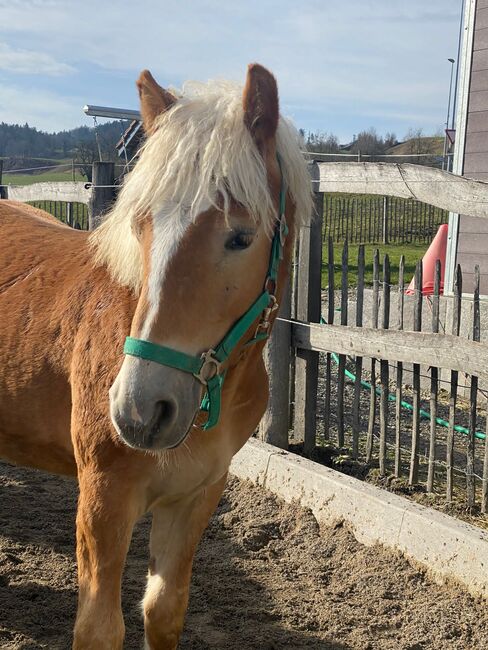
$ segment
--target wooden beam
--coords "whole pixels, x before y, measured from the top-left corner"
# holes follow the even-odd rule
[[[269,395],[268,406],[259,426],[259,437],[262,441],[284,449],[288,449],[288,438],[290,415],[290,373],[291,343],[291,326],[289,320],[291,316],[291,282],[287,282],[287,285],[283,292],[281,305],[278,314],[284,319],[275,323],[269,340],[263,354],[269,379]]]
[[[87,190],[84,182],[73,182],[45,182],[32,184],[23,186],[8,185],[8,199],[24,202],[33,201],[54,201],[88,203],[92,193],[89,185]]]
[[[480,377],[488,381],[488,345],[450,335],[421,332],[382,330],[344,326],[308,324],[298,322],[292,324],[292,344],[301,349],[359,356],[446,368]]]
[[[377,163],[335,162],[333,163],[319,163],[320,176],[317,184],[320,192],[331,193],[339,192],[384,195],[415,199],[446,210],[488,219],[488,183],[458,176],[452,173],[429,167],[412,164],[396,163]]]
[[[2,186],[2,181],[3,165],[3,161],[4,160],[0,159],[0,199],[6,199],[7,197],[7,193],[6,188]]]
[[[98,161],[93,163],[92,168],[92,176],[93,190],[90,198],[89,207],[89,229],[94,230],[101,223],[103,216],[110,208],[115,198],[115,188],[114,184],[115,174],[115,166],[113,162],[106,162]]]

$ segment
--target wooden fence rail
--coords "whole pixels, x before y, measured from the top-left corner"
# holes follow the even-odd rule
[[[115,165],[111,162],[94,162],[93,166],[91,183],[76,181],[34,183],[26,185],[2,185],[2,179],[0,173],[0,199],[8,199],[31,203],[52,214],[72,227],[83,229],[94,229],[100,222],[102,215],[110,206],[115,198],[117,188],[115,182]]]
[[[488,345],[470,340],[460,339],[452,335],[414,331],[400,331],[337,325],[322,325],[310,323],[293,322],[292,327],[292,343],[296,348],[321,352],[335,352],[340,355],[351,355],[386,360],[452,369],[468,374],[475,375],[488,381]]]

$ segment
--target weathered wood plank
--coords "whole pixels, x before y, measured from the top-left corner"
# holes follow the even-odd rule
[[[371,462],[372,457],[375,419],[376,405],[376,378],[375,357],[371,361],[371,378],[370,401],[366,447],[366,463]],[[373,294],[372,317],[372,326],[377,329],[378,325],[379,299],[379,251],[377,248],[374,253],[373,262]]]
[[[488,398],[487,396],[486,405],[485,437],[484,448],[483,477],[482,482],[482,499],[481,510],[485,515],[488,511]]]
[[[430,421],[430,429],[429,452],[428,466],[427,489],[428,492],[433,492],[434,484],[434,477],[436,457],[436,436],[438,396],[438,368],[431,367]],[[436,259],[434,277],[434,292],[432,304],[432,333],[439,333],[440,282],[441,276],[441,261]]]
[[[395,416],[395,467],[394,472],[396,477],[401,477],[401,407],[403,383],[403,364],[398,360],[396,374],[396,393]],[[404,322],[404,276],[405,258],[403,254],[400,259],[399,270],[398,299],[398,331],[403,330]]]
[[[300,234],[298,275],[297,308],[297,317],[310,322],[320,323],[321,309],[321,284],[322,242],[321,237],[323,218],[323,194],[314,192],[314,214],[310,226],[302,227]],[[304,453],[311,454],[315,448],[317,393],[319,358],[318,352],[302,349],[297,351],[295,367],[295,420],[294,427],[296,438],[303,440]],[[315,166],[311,166],[312,178],[317,177],[318,173]]]
[[[2,186],[3,163],[3,162],[2,158],[1,160],[0,158],[0,199],[6,199],[7,197],[7,188]]]
[[[477,376],[471,376],[470,397],[469,434],[467,439],[466,472],[467,505],[470,510],[475,506],[475,480],[474,473],[475,451],[475,440],[477,408],[478,380]],[[472,337],[473,341],[480,341],[480,269],[478,265],[475,266],[475,280],[473,298],[473,322]]]
[[[412,439],[411,458],[409,480],[410,485],[418,484],[419,462],[420,430],[420,365],[417,363],[413,363],[413,406],[412,429]],[[419,332],[422,327],[422,289],[423,283],[422,278],[423,272],[421,260],[416,265],[415,280],[414,321],[414,331]]]
[[[339,355],[338,374],[337,403],[338,439],[338,445],[341,449],[344,445],[344,393],[345,379],[346,357],[344,354]],[[343,247],[341,265],[341,326],[347,325],[348,315],[348,242],[346,238]]]
[[[361,356],[356,356],[355,363],[355,375],[354,390],[353,405],[352,409],[353,413],[352,436],[352,454],[354,458],[358,458],[359,448],[360,414],[361,381],[363,360]],[[364,291],[365,259],[365,249],[364,244],[360,244],[358,252],[358,273],[356,303],[356,327],[362,327],[363,321]]]
[[[328,310],[327,323],[333,324],[334,320],[334,305],[335,301],[334,284],[334,246],[332,236],[328,236]],[[325,397],[324,414],[324,437],[328,440],[330,433],[330,420],[331,398],[331,355],[329,351],[326,355]]]
[[[452,368],[451,372],[448,428],[446,446],[446,501],[451,504],[453,495],[454,452],[454,432],[458,382],[458,374],[459,368],[455,368],[451,366]],[[457,264],[454,286],[453,315],[452,331],[454,340],[452,344],[453,350],[462,342],[458,340],[455,337],[459,336],[461,316],[462,278],[461,265]],[[481,375],[475,371],[473,374]]]
[[[91,186],[83,182],[51,182],[35,183],[23,186],[8,185],[8,199],[24,202],[35,201],[51,201],[76,202],[88,204],[92,194],[92,190]]]
[[[458,176],[438,169],[406,163],[378,163],[334,162],[332,163],[320,163],[320,181],[318,185],[320,191],[328,193],[341,192],[375,194],[415,199],[451,211],[488,219],[488,183]]]
[[[348,355],[356,355],[388,360],[396,360],[405,363],[413,363],[444,368],[475,375],[488,381],[488,345],[446,334],[389,330],[378,330],[370,328],[359,328],[352,326],[320,325],[297,322],[292,325],[292,341],[294,346],[307,350],[342,353]]]
[[[291,283],[288,282],[283,294],[278,314],[284,319],[275,323],[271,336],[264,350],[264,357],[269,379],[269,395],[268,406],[259,426],[259,437],[263,441],[283,449],[288,449],[288,440],[290,401],[290,366],[291,344],[291,327],[289,322],[291,315]]]
[[[380,378],[381,384],[380,407],[380,439],[379,462],[380,476],[386,475],[386,452],[389,411],[388,395],[389,391],[389,368],[387,360],[380,360]],[[383,264],[382,308],[382,328],[386,331],[389,327],[390,299],[390,267],[389,256],[385,254]]]
[[[94,162],[92,174],[93,182],[93,192],[89,204],[89,226],[90,230],[94,230],[101,223],[103,215],[111,206],[115,198],[114,184],[115,172],[114,162]]]

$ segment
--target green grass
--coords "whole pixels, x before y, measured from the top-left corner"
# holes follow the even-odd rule
[[[397,284],[399,264],[401,255],[405,255],[405,286],[409,283],[414,274],[417,261],[422,258],[430,244],[424,243],[413,243],[409,244],[391,244],[387,245],[375,244],[365,244],[365,286],[371,286],[373,281],[373,257],[375,249],[379,249],[380,257],[380,280],[382,275],[382,267],[384,255],[388,254],[390,262],[391,278],[391,284]],[[348,280],[349,286],[356,286],[358,274],[358,244],[349,244]],[[341,264],[343,243],[334,243],[334,285],[336,289],[341,287]],[[327,242],[323,247],[322,276],[322,288],[328,287],[328,265]]]
[[[347,235],[348,241],[356,243],[363,242],[381,242],[383,237],[384,197],[364,194],[353,195],[349,194],[325,194],[324,199],[324,232],[327,237],[331,235],[334,241],[344,241]],[[417,201],[395,197],[388,197],[386,205],[388,220],[388,237],[390,242],[402,242],[408,245],[412,242],[430,242],[435,235],[440,224],[448,222],[448,212]]]
[[[48,182],[55,182],[72,181],[73,177],[71,169],[64,171],[49,170],[43,173],[35,174],[9,173],[4,171],[2,179],[3,184],[20,185],[27,185],[35,183]],[[75,171],[75,181],[86,181],[86,178],[77,171]]]

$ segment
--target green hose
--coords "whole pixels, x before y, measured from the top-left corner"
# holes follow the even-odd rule
[[[460,425],[454,425],[454,431],[467,435],[470,433],[468,429]],[[431,419],[431,413],[422,409],[419,409],[420,416],[424,419]],[[448,427],[449,423],[444,419],[437,417],[436,422],[439,426]],[[362,388],[369,390],[373,389],[372,388],[371,384],[365,380],[361,380],[360,383]],[[408,402],[401,400],[400,404],[409,411],[413,411],[413,406]],[[346,369],[343,371],[347,377],[353,381],[356,381],[356,377],[353,373]],[[486,434],[475,430],[475,437],[481,440],[485,440]],[[332,358],[337,365],[339,365],[339,356],[335,353],[331,353]],[[388,401],[396,402],[396,395],[389,393],[388,396]],[[376,395],[381,395],[381,388],[375,388]],[[327,324],[324,318],[321,316],[321,324]]]

